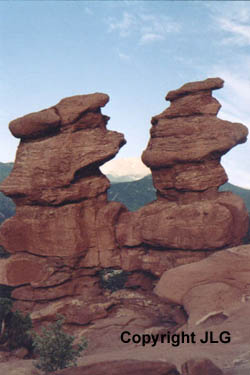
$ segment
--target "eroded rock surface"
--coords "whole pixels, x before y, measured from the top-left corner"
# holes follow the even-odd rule
[[[6,284],[15,288],[12,294],[21,309],[33,311],[41,310],[41,316],[47,305],[53,301],[64,300],[63,306],[68,306],[68,298],[82,295],[93,299],[102,293],[99,284],[101,279],[97,275],[101,267],[101,262],[116,266],[114,252],[117,248],[113,233],[117,212],[127,209],[119,203],[107,203],[107,190],[110,184],[108,179],[100,172],[99,166],[114,157],[118,151],[126,142],[122,134],[105,129],[109,118],[101,113],[101,108],[110,100],[107,94],[96,93],[88,95],[81,95],[64,99],[51,108],[24,116],[10,123],[10,130],[15,137],[21,138],[16,157],[15,165],[11,174],[1,185],[1,191],[13,199],[17,206],[16,215],[1,226],[0,243],[13,256],[1,262],[1,284]],[[53,319],[48,310],[47,317]],[[83,325],[87,319],[82,317]],[[96,314],[103,317],[103,312]],[[105,250],[108,255],[104,258]],[[86,260],[83,267],[82,260]],[[100,312],[106,309],[99,308]],[[104,254],[100,255],[102,249]]]
[[[163,299],[181,304],[184,308],[188,315],[187,323],[180,328],[187,333],[195,332],[197,344],[195,348],[197,353],[205,352],[209,359],[219,359],[224,356],[227,363],[225,367],[231,368],[227,374],[247,374],[249,370],[249,331],[248,326],[250,310],[250,245],[243,245],[218,252],[201,261],[187,264],[165,272],[160,279],[155,289],[155,293]],[[201,362],[188,361],[182,369],[182,374],[195,374],[206,373]],[[209,374],[222,373],[209,365]],[[205,339],[207,336],[207,343],[199,343],[200,338]]]
[[[166,271],[162,276],[156,286],[155,293],[159,296],[167,299],[184,306],[189,315],[189,320],[196,324],[203,322],[215,313],[225,314],[226,318],[230,315],[230,309],[238,304],[245,303],[250,299],[250,245],[243,245],[218,252],[201,261],[188,264]]]
[[[241,199],[231,194],[218,193],[218,187],[227,181],[227,176],[220,162],[220,158],[234,146],[246,141],[248,130],[244,125],[222,120],[216,117],[220,107],[218,101],[212,97],[212,90],[221,88],[224,82],[219,77],[199,82],[189,83],[174,91],[170,91],[166,97],[171,103],[170,107],[152,119],[151,137],[147,147],[142,156],[143,162],[152,170],[153,182],[157,192],[158,200],[150,205],[142,208],[134,219],[138,225],[138,230],[134,229],[133,237],[136,241],[164,248],[197,250],[208,249],[216,249],[239,244],[247,229],[248,223],[247,212]],[[123,234],[121,241],[129,246],[129,242]],[[118,236],[123,229],[118,227]],[[235,223],[239,224],[236,229]]]
[[[211,360],[206,358],[201,358],[203,359],[192,359],[186,362],[182,365],[182,375],[223,375],[223,374],[222,370],[217,367]]]
[[[176,294],[173,303],[159,300],[163,294],[153,295],[153,288],[165,271],[194,262],[202,261],[215,252],[224,248],[239,244],[247,229],[248,217],[242,199],[230,193],[218,193],[218,187],[228,180],[220,161],[221,156],[238,144],[246,141],[247,129],[244,125],[221,120],[216,117],[220,104],[212,96],[212,90],[222,88],[222,79],[215,78],[200,82],[190,83],[168,94],[166,98],[171,101],[170,107],[152,120],[151,139],[142,157],[145,164],[151,168],[154,184],[157,190],[157,200],[145,206],[136,212],[129,212],[122,203],[107,201],[108,180],[98,168],[114,156],[125,143],[123,135],[105,128],[109,118],[101,113],[101,109],[109,100],[107,94],[80,95],[64,99],[51,108],[25,116],[10,123],[10,129],[13,135],[21,139],[12,173],[1,185],[1,190],[17,204],[16,215],[1,226],[0,244],[12,255],[0,263],[0,284],[12,286],[16,308],[30,313],[35,324],[39,325],[41,321],[53,321],[57,313],[65,314],[67,327],[77,332],[84,329],[87,336],[94,337],[98,345],[103,345],[103,338],[99,334],[100,328],[109,335],[112,346],[124,326],[137,332],[175,330],[186,322],[186,315],[180,305],[184,304],[188,310],[188,304]],[[217,280],[217,289],[224,291],[221,280]],[[193,300],[199,294],[197,290],[192,290]],[[238,297],[234,288],[230,295]]]
[[[109,361],[98,363],[93,364],[65,370],[59,372],[58,375],[79,375],[83,374],[88,375],[92,374],[99,375],[107,374],[114,375],[142,375],[140,374],[149,375],[153,374],[156,375],[180,375],[175,365],[166,362],[154,361],[127,360],[126,360],[115,361]]]

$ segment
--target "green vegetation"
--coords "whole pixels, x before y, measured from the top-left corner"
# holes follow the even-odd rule
[[[75,348],[73,344],[75,337],[68,334],[62,330],[62,325],[64,321],[63,317],[58,316],[57,322],[49,325],[48,328],[42,328],[42,336],[35,333],[32,334],[33,338],[33,344],[35,349],[35,353],[39,354],[39,360],[35,363],[35,367],[41,370],[46,374],[48,374],[57,370],[66,368],[72,366],[76,366],[76,362],[82,351],[87,348],[87,341],[83,338],[82,342]]]
[[[21,347],[26,347],[30,351],[32,351],[32,338],[29,332],[32,327],[32,323],[31,319],[29,315],[24,315],[20,312],[18,310],[14,312],[12,310],[12,300],[4,297],[0,299],[0,325],[1,329],[0,334],[0,345],[3,346],[9,350],[14,350]]]
[[[113,292],[114,291],[121,289],[123,289],[128,277],[129,273],[122,270],[118,270],[109,268],[102,270],[99,273],[101,285],[102,288],[107,289]]]
[[[249,189],[245,189],[231,184],[230,183],[226,183],[220,187],[219,190],[220,191],[230,191],[235,194],[241,197],[244,201],[247,208],[248,212],[250,212],[250,191]]]
[[[5,194],[0,193],[0,224],[5,220],[9,218],[15,214],[15,205],[12,200],[4,195]]]
[[[10,173],[13,167],[14,163],[1,163],[0,161],[0,182],[4,180]]]
[[[5,194],[0,193],[0,225],[5,219],[9,218],[15,214],[15,205],[12,200],[4,195]],[[0,163],[0,182],[2,182],[10,173],[13,167],[13,163]]]
[[[152,182],[152,177],[153,176],[149,175],[138,181],[117,183],[112,184],[108,192],[108,199],[111,201],[119,201],[125,204],[129,210],[134,211],[140,208],[146,204],[156,199],[156,192]],[[240,196],[244,201],[249,212],[250,212],[250,190],[238,187],[229,183],[227,183],[219,188],[219,191],[230,191]]]
[[[12,306],[12,302],[11,299],[7,298],[0,298],[0,320],[1,328],[3,324],[3,323],[8,315],[11,311]],[[1,334],[2,332],[2,328],[1,329]]]
[[[156,192],[154,187],[152,183],[152,176],[148,175],[142,179],[135,181],[129,182],[125,182],[112,184],[108,192],[108,201],[119,201],[125,204],[126,207],[131,211],[135,211],[146,204],[156,199]]]
[[[34,350],[39,357],[34,366],[41,370],[46,374],[72,366],[76,366],[77,359],[81,354],[81,353],[87,346],[87,342],[85,338],[82,339],[81,343],[74,347],[73,344],[75,337],[70,335],[63,331],[62,327],[64,320],[64,316],[58,316],[58,320],[54,323],[50,324],[47,328],[43,327],[42,330],[42,334],[40,335],[32,331],[32,322],[29,315],[24,315],[18,311],[12,312],[12,299],[4,297],[0,299],[0,349],[11,351],[23,347],[28,349],[29,354],[32,354]]]

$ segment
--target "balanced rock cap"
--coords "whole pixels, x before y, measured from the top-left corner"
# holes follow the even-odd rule
[[[23,139],[47,135],[55,131],[64,125],[70,124],[77,120],[83,113],[95,111],[104,106],[109,100],[108,94],[98,93],[83,95],[78,95],[62,99],[59,103],[54,106],[44,110],[26,115],[10,122],[9,128],[13,136]]]
[[[58,129],[60,125],[60,118],[52,107],[38,112],[32,113],[16,119],[10,122],[9,128],[13,136],[17,138],[27,138],[41,135],[49,133],[54,131]]]
[[[55,107],[61,119],[61,124],[63,125],[70,124],[77,120],[81,114],[90,111],[94,111],[101,107],[105,106],[109,100],[109,96],[107,94],[99,93],[93,93],[95,94],[82,95],[78,95],[62,99]]]
[[[185,84],[181,87],[179,89],[170,91],[166,96],[165,99],[171,101],[178,99],[178,98],[189,94],[196,93],[200,91],[205,91],[218,89],[222,88],[224,84],[224,80],[220,78],[209,78],[203,81],[199,81],[187,83]]]

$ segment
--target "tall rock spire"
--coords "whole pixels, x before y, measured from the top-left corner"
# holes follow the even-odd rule
[[[166,97],[171,103],[170,107],[152,119],[151,137],[148,145],[142,156],[143,161],[152,171],[153,181],[159,196],[174,201],[194,199],[196,195],[199,199],[211,195],[212,190],[216,191],[219,186],[227,182],[227,176],[220,162],[220,158],[233,147],[238,144],[246,141],[248,130],[244,125],[222,120],[216,117],[221,105],[212,95],[212,90],[218,89],[223,86],[223,81],[219,78],[211,78],[204,81],[185,84],[179,89],[168,93]]]
[[[109,181],[98,168],[107,161],[113,158],[125,142],[123,134],[105,129],[109,117],[102,115],[100,108],[108,102],[109,98],[106,94],[97,93],[86,95],[79,95],[61,100],[57,105],[45,110],[27,115],[11,122],[9,127],[13,135],[21,139],[17,152],[14,168],[10,175],[1,185],[1,191],[13,199],[17,206],[16,216],[1,227],[1,244],[13,253],[24,251],[43,256],[56,255],[69,256],[81,252],[90,245],[88,233],[88,227],[92,217],[85,219],[83,212],[87,210],[86,202],[89,198],[88,206],[98,207],[104,204],[107,198],[106,191],[110,185]]]
[[[171,103],[170,107],[158,115],[152,118],[151,138],[146,149],[142,155],[142,160],[152,171],[153,182],[157,192],[157,200],[149,205],[142,208],[129,220],[124,213],[121,223],[117,228],[117,236],[123,246],[138,246],[143,244],[157,248],[183,250],[211,250],[240,244],[248,226],[248,215],[242,199],[230,192],[220,193],[217,188],[227,181],[227,176],[220,162],[221,156],[238,144],[246,141],[248,130],[244,125],[222,120],[216,117],[221,105],[212,95],[212,90],[218,89],[223,86],[223,80],[219,78],[210,78],[200,82],[187,83],[179,89],[168,93],[166,97]]]

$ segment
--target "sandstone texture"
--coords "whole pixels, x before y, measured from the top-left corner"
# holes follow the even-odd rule
[[[204,358],[198,360],[192,359],[186,362],[182,365],[182,375],[223,375],[223,374],[222,370],[217,367],[211,360]]]
[[[65,328],[79,338],[83,335],[89,340],[89,351],[96,352],[102,348],[107,351],[124,350],[124,345],[119,338],[123,329],[139,334],[177,333],[185,327],[199,330],[200,334],[211,325],[230,327],[243,309],[246,317],[250,290],[249,246],[240,246],[248,226],[248,213],[241,198],[229,192],[219,193],[218,188],[228,180],[219,158],[233,147],[246,141],[247,129],[244,125],[222,120],[216,117],[221,105],[212,96],[212,91],[223,86],[222,79],[214,78],[199,82],[189,83],[174,91],[170,91],[166,97],[171,103],[170,107],[152,119],[151,139],[141,158],[151,170],[158,199],[132,213],[121,202],[107,202],[108,180],[98,168],[112,158],[126,142],[122,134],[105,129],[109,118],[101,113],[101,108],[110,100],[106,94],[97,93],[66,98],[51,108],[27,115],[10,123],[10,132],[20,140],[13,171],[1,185],[0,190],[16,202],[16,215],[5,222],[0,229],[0,244],[11,256],[0,261],[0,284],[13,287],[14,308],[30,314],[36,329],[43,323],[54,321],[58,313],[65,315]],[[144,361],[119,362],[107,362],[105,358],[85,369],[70,369],[64,374],[93,373],[128,374],[147,373],[175,375],[179,373],[170,360],[154,363],[152,355]],[[183,368],[184,374],[221,374],[214,366],[204,360],[185,364]]]
[[[13,135],[21,139],[12,173],[1,185],[1,190],[16,202],[16,215],[1,226],[0,237],[1,246],[11,254],[10,258],[3,259],[0,265],[0,284],[13,287],[12,296],[15,300],[14,307],[31,314],[35,326],[39,327],[40,322],[53,321],[58,313],[65,315],[67,325],[73,327],[92,326],[97,322],[110,318],[120,331],[125,323],[136,329],[142,330],[160,323],[163,316],[169,316],[167,326],[171,327],[185,323],[185,314],[180,312],[179,306],[162,304],[157,296],[151,294],[157,278],[168,268],[191,261],[192,254],[188,253],[176,252],[176,256],[163,257],[161,252],[147,251],[142,247],[137,249],[132,253],[125,247],[121,247],[116,237],[116,227],[123,214],[129,211],[120,202],[107,202],[108,179],[100,172],[99,167],[114,156],[125,143],[123,135],[105,128],[109,118],[101,113],[101,108],[110,100],[106,94],[97,93],[63,99],[57,105],[45,110],[27,115],[10,123],[10,129]],[[158,264],[161,258],[163,263],[159,271]],[[125,292],[119,294],[118,290],[123,288]],[[175,310],[177,318],[172,318]],[[197,260],[205,258],[198,256]]]
[[[114,235],[114,223],[119,212],[126,209],[121,203],[107,202],[107,190],[110,184],[108,179],[100,172],[99,167],[114,156],[126,142],[122,134],[105,129],[109,118],[101,113],[101,109],[109,100],[108,95],[99,93],[87,95],[80,95],[61,100],[57,105],[39,112],[30,114],[11,122],[9,127],[13,135],[21,139],[12,173],[1,185],[1,190],[16,202],[16,215],[1,226],[0,238],[1,246],[13,255],[1,262],[1,283],[15,288],[11,296],[16,299],[16,305],[30,312],[35,311],[42,320],[46,310],[49,321],[54,319],[46,307],[54,301],[59,301],[72,316],[73,310],[68,307],[68,299],[74,296],[84,297],[85,303],[81,300],[77,304],[87,306],[84,316],[78,318],[85,324],[92,312],[86,300],[93,299],[94,316],[102,317],[106,315],[107,305],[103,306],[103,300],[95,301],[96,296],[101,295],[99,271],[101,261],[109,267],[118,263],[114,256],[118,250]],[[107,246],[107,259],[99,254]],[[41,311],[40,316],[37,310]]]
[[[65,370],[58,372],[58,375],[80,375],[84,374],[88,375],[92,374],[99,375],[107,374],[114,375],[142,375],[140,374],[149,375],[153,374],[156,375],[181,375],[177,370],[175,365],[164,362],[156,361],[150,361],[128,360],[122,360],[120,361],[110,361],[102,362],[86,366],[82,366],[78,368],[70,369]]]
[[[115,375],[164,375],[180,375],[180,373],[174,365],[165,361],[134,360],[129,359],[125,360],[113,360],[91,364],[74,368],[67,369],[57,372],[57,375],[89,375],[93,374],[98,375],[108,374]],[[215,365],[212,361],[206,358],[199,359],[192,359],[183,363],[181,367],[181,375],[223,375],[222,370]]]
[[[218,187],[227,181],[227,176],[220,162],[220,158],[233,147],[245,141],[248,133],[247,128],[243,125],[222,120],[216,117],[220,107],[218,101],[212,97],[212,90],[221,88],[224,82],[218,77],[199,82],[189,83],[174,91],[170,91],[166,97],[171,103],[170,107],[152,119],[151,137],[146,150],[142,153],[142,160],[152,170],[153,182],[157,192],[158,200],[149,206],[143,207],[134,219],[139,229],[131,229],[129,237],[125,235],[122,227],[118,228],[118,235],[121,242],[128,246],[133,242],[142,243],[174,249],[187,249],[191,250],[216,249],[240,244],[241,239],[246,232],[248,224],[247,213],[242,200],[230,193],[226,194],[218,192]]]
[[[206,332],[212,336],[213,343],[209,342],[205,344],[196,345],[196,352],[200,354],[205,352],[209,359],[224,359],[228,364],[223,368],[230,368],[229,374],[245,375],[249,372],[250,366],[249,339],[249,331],[248,326],[250,310],[250,245],[243,245],[214,253],[209,257],[201,261],[188,264],[166,271],[162,276],[155,289],[155,293],[164,300],[181,304],[189,317],[186,324],[176,331],[183,330],[187,333],[195,332],[197,344],[200,338],[204,338]],[[187,374],[192,373],[196,374],[205,373],[200,364],[189,360],[182,369],[181,374]],[[223,335],[231,338],[225,343],[220,341]],[[222,372],[212,368],[211,366],[211,374]],[[190,356],[191,352],[186,348]]]
[[[203,260],[195,263],[187,264],[165,272],[160,279],[155,289],[155,293],[162,298],[169,300],[184,306],[185,309],[189,316],[189,324],[193,326],[198,325],[206,326],[210,322],[222,322],[230,317],[231,314],[242,306],[249,303],[250,299],[250,245],[243,245],[218,252]]]

